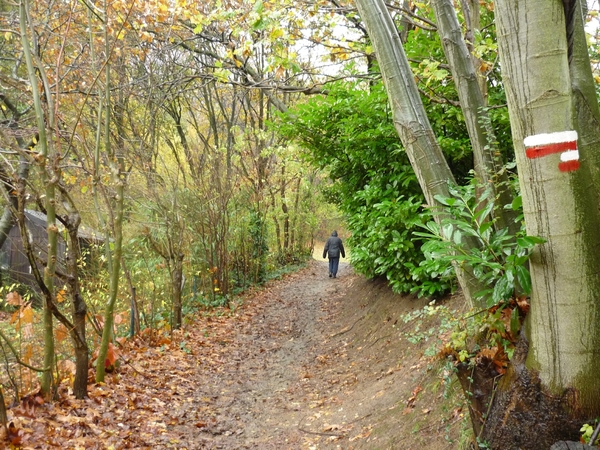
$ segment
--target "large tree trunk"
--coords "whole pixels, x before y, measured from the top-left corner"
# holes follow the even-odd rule
[[[575,159],[564,161],[558,153],[542,156],[530,147],[526,158],[525,143],[558,142],[561,135],[547,133],[564,132],[580,128],[580,135],[599,134],[596,123],[586,124],[593,129],[583,129],[573,116],[573,105],[563,2],[543,0],[498,0],[496,14],[500,53],[512,127],[528,235],[542,236],[547,242],[535,250],[530,261],[532,280],[531,310],[527,320],[521,346],[524,350],[500,385],[483,435],[494,449],[518,448],[529,449],[549,448],[553,441],[561,439],[576,440],[582,422],[592,420],[600,414],[600,357],[600,276],[600,235],[597,190],[592,188],[592,166],[587,159],[581,159],[579,170]]]
[[[394,124],[414,170],[428,204],[432,206],[437,205],[436,195],[449,197],[448,183],[455,181],[434,134],[427,116],[407,58],[397,31],[383,0],[355,0],[361,17],[364,22],[376,53],[382,75],[387,91],[393,115]],[[472,302],[473,294],[482,289],[469,268],[462,269],[457,267],[457,275],[467,301]],[[441,220],[441,214],[436,214],[436,220]],[[467,246],[476,245],[466,241]]]

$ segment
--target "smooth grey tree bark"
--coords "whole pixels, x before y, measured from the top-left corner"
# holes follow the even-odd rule
[[[499,47],[519,174],[527,233],[545,238],[547,243],[537,247],[530,261],[532,281],[531,309],[527,319],[520,354],[498,389],[484,435],[492,448],[548,448],[555,440],[577,438],[581,424],[600,414],[600,277],[600,216],[598,212],[598,193],[593,184],[593,165],[588,158],[581,158],[578,165],[557,152],[534,158],[527,157],[525,145],[532,142],[555,141],[556,133],[577,130],[582,137],[600,133],[596,121],[583,123],[577,119],[582,105],[573,87],[569,64],[569,44],[564,4],[559,1],[537,0],[498,0],[495,5]],[[528,434],[518,430],[534,430],[544,428],[544,433]],[[580,142],[582,152],[587,150],[587,144]],[[596,100],[585,96],[587,102]]]
[[[475,173],[480,183],[490,187],[496,200],[496,206],[494,213],[497,229],[509,228],[509,234],[514,236],[520,228],[515,221],[516,215],[512,209],[505,209],[504,206],[512,203],[513,197],[509,187],[507,174],[502,169],[503,163],[499,155],[495,134],[486,109],[487,105],[481,89],[474,65],[460,26],[454,5],[452,0],[432,0],[431,4],[434,10],[438,29],[445,55],[450,67],[454,83],[456,87],[469,136],[473,152]]]

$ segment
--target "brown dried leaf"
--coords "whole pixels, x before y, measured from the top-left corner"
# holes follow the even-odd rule
[[[12,445],[20,445],[22,441],[22,430],[18,429],[14,424],[15,423],[11,422],[8,427],[8,432],[7,437],[9,441]]]
[[[34,321],[34,312],[31,306],[32,305],[27,305],[26,307],[21,310],[21,322],[23,322],[27,324],[32,324]]]
[[[118,352],[114,345],[111,343],[109,343],[105,362],[105,368],[108,368],[113,367],[118,358]]]
[[[517,304],[519,308],[519,309],[525,316],[529,312],[530,306],[529,301],[528,303],[527,297],[523,296],[517,298]]]
[[[57,303],[63,303],[66,299],[66,291],[63,289],[62,289],[58,291],[56,295],[56,299]]]
[[[414,407],[415,401],[416,403],[417,395],[422,391],[422,387],[420,385],[414,388],[411,396],[408,400],[407,403],[407,407],[411,408]]]
[[[22,301],[22,297],[18,293],[13,291],[13,292],[8,293],[6,296],[6,302],[10,305],[16,306],[20,306]]]
[[[68,331],[65,326],[61,323],[59,323],[55,328],[54,330],[55,334],[55,338],[57,342],[63,342],[68,336],[69,335]]]

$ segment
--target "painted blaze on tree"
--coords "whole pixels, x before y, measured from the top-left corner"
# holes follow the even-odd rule
[[[560,162],[557,168],[562,172],[569,172],[579,169],[579,152],[577,146],[577,131],[563,131],[565,132],[546,133],[529,136],[524,139],[524,143],[526,150],[526,156],[531,159],[538,158],[554,154],[560,153]]]

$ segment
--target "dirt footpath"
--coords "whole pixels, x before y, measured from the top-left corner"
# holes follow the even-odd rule
[[[327,278],[327,262],[312,260],[307,267],[246,295],[237,308],[201,313],[173,336],[161,335],[149,345],[147,337],[128,342],[121,350],[122,368],[108,376],[105,384],[89,384],[89,398],[76,401],[68,391],[68,380],[62,386],[57,403],[39,405],[30,398],[10,413],[23,448],[62,449],[257,449],[261,450],[330,449],[458,449],[461,430],[467,426],[462,403],[451,395],[456,386],[443,386],[434,361],[422,355],[430,343],[409,344],[406,334],[415,324],[402,321],[406,313],[423,307],[428,301],[394,295],[382,281],[368,281],[354,274],[350,266],[342,262],[337,279]],[[424,322],[422,331],[431,326]]]
[[[189,423],[180,431],[189,437],[186,448],[255,449],[427,449],[456,448],[456,435],[461,421],[455,405],[444,405],[437,376],[427,370],[428,363],[420,349],[402,339],[402,315],[414,308],[422,307],[426,302],[394,295],[381,283],[369,282],[355,275],[347,264],[342,264],[337,280],[328,278],[326,262],[313,261],[307,268],[271,285],[256,301],[248,298],[246,308],[255,312],[251,320],[237,324],[230,344],[231,356],[217,372],[206,370],[207,379],[198,379],[198,397],[211,399],[202,426],[190,435]]]

